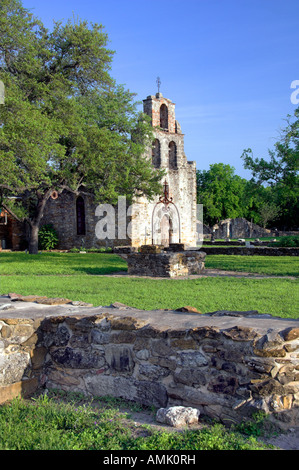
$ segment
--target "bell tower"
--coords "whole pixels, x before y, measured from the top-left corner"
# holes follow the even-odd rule
[[[168,244],[164,233],[169,232],[168,243],[183,243],[188,246],[196,246],[196,167],[195,162],[187,161],[184,149],[184,135],[178,122],[175,115],[175,104],[169,98],[164,98],[160,90],[160,82],[158,84],[158,92],[154,95],[149,95],[143,102],[143,107],[144,113],[150,117],[153,130],[154,138],[152,145],[147,154],[152,163],[155,168],[160,168],[165,170],[165,180],[169,189],[169,194],[173,201],[173,207],[177,208],[173,213],[169,212],[168,217],[168,221],[169,229],[165,230],[166,222],[160,213],[161,223],[159,227],[159,219],[153,231],[152,212],[146,210],[144,205],[143,216],[140,218],[141,226],[151,227],[148,239],[152,239],[154,244]],[[145,240],[142,240],[142,231],[137,238],[135,243],[132,239],[133,245],[139,245],[146,244]],[[154,213],[159,215],[159,210]]]

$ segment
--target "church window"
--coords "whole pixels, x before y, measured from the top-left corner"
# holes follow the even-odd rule
[[[164,104],[162,104],[160,108],[160,127],[165,130],[168,130],[168,109],[166,105]]]
[[[80,195],[77,199],[76,203],[76,207],[77,227],[77,235],[85,235],[86,233],[85,214],[85,205],[84,200]]]
[[[153,142],[152,153],[152,163],[155,168],[160,168],[161,164],[161,156],[160,147],[160,143],[158,139],[157,139]]]
[[[171,141],[169,145],[169,168],[172,169],[177,169],[177,148],[175,142]]]

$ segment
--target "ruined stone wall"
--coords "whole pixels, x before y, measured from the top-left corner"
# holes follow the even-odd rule
[[[177,317],[183,313],[155,312],[160,319],[158,323],[149,319],[150,313],[138,317],[133,310],[125,312],[121,315],[108,313],[103,313],[68,316],[64,314],[37,320],[4,318],[0,319],[0,402],[5,401],[22,392],[30,393],[38,386],[81,392],[91,397],[109,395],[135,401],[149,406],[162,407],[177,405],[191,406],[200,410],[201,414],[229,423],[238,421],[258,411],[262,410],[270,414],[270,419],[283,427],[299,424],[299,334],[298,321],[264,317],[253,312],[217,312],[213,314],[190,316],[178,324]]]
[[[231,219],[226,219],[221,221],[217,224],[212,227],[211,232],[213,232],[216,239],[235,238],[249,238],[270,237],[275,235],[275,233],[268,229],[266,229],[245,219],[246,218],[239,218]]]
[[[40,335],[39,330],[41,319],[35,320],[28,318],[4,318],[0,318],[0,404],[17,396],[26,396],[32,394],[42,384],[42,369],[46,354],[46,350],[39,341]]]
[[[2,249],[23,250],[27,247],[26,236],[25,224],[17,220],[9,214],[7,214],[7,224],[0,224],[0,251]]]
[[[215,247],[205,245],[202,249],[208,255],[218,255],[223,254],[230,255],[261,256],[299,256],[299,247],[277,247],[253,246],[249,248],[243,246]]]
[[[99,239],[96,234],[96,226],[100,219],[96,214],[97,205],[91,196],[81,195],[84,201],[85,213],[85,234],[77,235],[77,228],[76,201],[78,196],[65,190],[58,198],[54,200],[50,198],[47,203],[41,223],[43,225],[51,223],[57,231],[59,240],[57,249],[68,250],[74,247],[79,248],[96,248],[102,246],[106,246],[113,247],[119,245],[129,245],[131,241],[127,238],[118,238],[118,208],[116,205],[113,209],[115,212],[115,239]],[[125,223],[129,224],[129,217]]]

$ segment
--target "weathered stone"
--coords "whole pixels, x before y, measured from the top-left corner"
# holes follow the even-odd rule
[[[147,380],[154,381],[159,380],[160,378],[169,376],[171,372],[168,368],[164,368],[158,365],[146,364],[141,364],[139,368],[139,373],[137,378],[143,380],[146,378]]]
[[[156,382],[146,381],[135,381],[135,385],[137,390],[137,396],[138,400],[145,405],[149,406],[153,405],[157,407],[164,407],[167,405],[168,397],[166,389],[162,384]]]
[[[237,317],[256,316],[258,315],[258,311],[254,310],[248,311],[237,311],[223,310],[219,310],[221,311],[217,311],[209,313],[209,315],[214,316],[224,316]]]
[[[39,339],[38,334],[34,333],[28,339],[22,343],[23,347],[31,347],[37,344]]]
[[[124,310],[131,309],[133,308],[129,306],[120,302],[115,302],[111,304],[110,307],[117,308],[115,309]]]
[[[93,304],[84,302],[82,301],[73,301],[69,303],[74,306],[85,307],[93,307]]]
[[[150,356],[149,361],[151,364],[160,365],[163,367],[165,367],[173,371],[176,369],[177,365],[177,363],[175,359],[171,359],[166,357],[151,357]]]
[[[48,379],[51,383],[56,385],[59,389],[62,386],[77,386],[81,383],[80,379],[74,376],[74,374],[69,374],[65,371],[63,370],[59,370],[55,369],[57,370],[50,370],[48,374]]]
[[[39,378],[35,377],[33,378],[9,384],[5,386],[0,386],[0,403],[4,403],[20,396],[25,398],[33,394],[37,390],[39,385],[38,379]]]
[[[277,394],[282,395],[284,392],[283,386],[277,381],[273,379],[269,379],[265,380],[259,381],[251,385],[250,388],[253,392],[261,396],[270,396],[274,394]]]
[[[190,337],[184,337],[186,338],[182,338],[172,339],[170,342],[172,348],[187,349],[194,349],[194,350],[198,348],[198,345],[196,341]]]
[[[198,311],[195,307],[189,306],[186,306],[176,309],[176,311],[181,312],[196,313],[200,314],[203,312]]]
[[[79,335],[75,334],[73,335],[72,335],[69,341],[70,346],[73,348],[78,348],[87,349],[90,345],[89,336],[86,334]],[[97,343],[95,342],[94,342],[95,344]]]
[[[198,327],[192,330],[191,335],[193,337],[197,340],[199,341],[205,338],[213,339],[217,339],[221,336],[220,329],[216,327],[213,327],[208,326],[204,327]]]
[[[0,355],[0,385],[8,385],[12,383],[18,382],[22,380],[25,372],[30,362],[30,357],[29,353],[23,352],[19,352],[6,355]]]
[[[188,425],[197,424],[199,419],[200,414],[199,410],[194,408],[189,407],[177,406],[166,408],[161,408],[157,411],[156,416],[156,421],[167,424],[173,427],[183,427]]]
[[[299,328],[288,328],[281,332],[281,334],[285,341],[292,341],[298,338],[299,338]]]
[[[12,301],[16,301],[21,299],[20,298],[23,296],[21,294],[13,293],[9,293],[8,296]]]
[[[174,354],[174,352],[173,348],[169,346],[169,345],[165,340],[161,339],[162,340],[157,340],[152,343],[152,347],[151,349],[153,356],[159,356],[168,357]]]
[[[150,355],[148,350],[146,349],[142,349],[136,352],[136,358],[140,360],[146,360],[148,359]]]
[[[110,367],[114,370],[120,372],[131,372],[134,367],[134,362],[132,352],[130,348],[125,346],[108,345],[106,348],[105,353],[106,360]]]
[[[118,397],[130,400],[136,400],[137,396],[137,389],[135,383],[131,378],[123,377],[118,377],[107,375],[105,373],[100,375],[100,381],[98,375],[91,374],[87,374],[84,378],[86,389],[88,393],[94,396],[111,396]]]
[[[273,410],[277,411],[281,411],[287,409],[291,409],[292,406],[293,396],[291,395],[282,396],[274,394],[270,402],[270,405]]]
[[[194,351],[196,352],[183,352],[179,353],[178,357],[177,362],[179,366],[187,368],[202,367],[208,365],[208,361],[206,357],[200,352]]]
[[[260,338],[255,344],[254,351],[256,355],[266,357],[284,357],[286,354],[286,350],[284,349],[283,340],[282,336],[274,330],[269,329],[267,334]]]
[[[63,346],[67,345],[70,338],[70,334],[68,328],[67,328],[64,326],[60,326],[57,330],[53,337],[53,344],[55,344],[55,346]]]
[[[67,304],[71,302],[71,300],[63,298],[46,298],[42,299],[36,299],[37,303],[41,304],[50,305],[60,305]]]
[[[237,378],[233,376],[229,376],[219,375],[218,377],[210,381],[209,385],[208,386],[208,390],[215,393],[233,395],[235,394],[238,386],[238,380]]]
[[[47,349],[43,347],[40,346],[33,349],[30,353],[30,357],[33,370],[39,369],[43,366],[47,353]]]
[[[111,324],[111,328],[115,330],[134,330],[139,329],[146,325],[147,323],[146,321],[133,318],[128,316],[128,317],[115,318],[111,318],[110,322]]]
[[[258,336],[256,330],[255,332],[253,328],[244,327],[240,326],[237,326],[224,331],[223,330],[223,334],[231,339],[235,341],[250,341],[254,339]]]
[[[20,296],[18,300],[26,302],[38,302],[38,303],[42,302],[48,298],[44,296],[27,295],[29,296]]]
[[[111,336],[110,333],[108,333],[97,328],[93,328],[91,332],[91,342],[95,344],[108,344],[110,341]]]
[[[115,333],[111,334],[110,339],[109,341],[112,343],[125,343],[134,344],[136,337],[135,331],[125,330]]]
[[[174,373],[174,381],[177,382],[191,386],[194,385],[206,385],[207,381],[207,377],[205,373],[196,369],[186,369],[184,368]]]
[[[1,337],[5,339],[10,338],[12,334],[12,330],[9,326],[4,324],[1,329]]]
[[[80,369],[84,369],[97,368],[101,367],[105,364],[105,360],[102,355],[97,351],[88,351],[74,350],[69,347],[57,349],[51,352],[51,356],[54,361],[62,366],[70,368]]]

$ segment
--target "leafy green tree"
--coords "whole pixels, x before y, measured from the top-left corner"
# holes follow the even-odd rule
[[[252,171],[252,182],[258,186],[267,185],[271,192],[272,201],[265,201],[273,207],[276,206],[276,215],[274,218],[280,226],[295,227],[299,227],[299,176],[298,172],[299,168],[299,108],[295,110],[293,117],[288,116],[286,120],[286,126],[281,132],[280,138],[276,143],[273,150],[269,150],[269,157],[267,160],[263,158],[254,158],[253,153],[251,149],[244,150],[242,157],[244,161],[244,167]]]
[[[235,174],[235,169],[228,164],[218,163],[210,165],[210,170],[197,171],[197,202],[203,205],[203,222],[209,225],[213,225],[221,220],[228,218],[242,217],[245,216],[248,204],[245,196],[246,190],[246,180]]]
[[[19,217],[28,221],[30,229],[29,253],[38,253],[38,232],[46,203],[54,190],[60,193],[66,189],[77,193],[82,188],[99,201],[114,203],[119,195],[126,196],[129,200],[138,195],[152,196],[160,191],[161,172],[153,168],[144,154],[145,147],[152,141],[151,128],[148,117],[138,111],[133,94],[116,84],[110,75],[113,52],[107,48],[108,38],[101,25],[78,21],[54,24],[52,31],[47,30],[22,4],[20,0],[0,0],[0,78],[5,86],[5,104],[0,106],[0,204]]]

